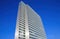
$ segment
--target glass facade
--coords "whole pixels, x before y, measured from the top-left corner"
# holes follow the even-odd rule
[[[44,29],[40,16],[29,6],[25,4],[24,4],[22,1],[19,5],[17,18],[16,25],[15,38],[16,39],[46,39],[46,35]]]
[[[32,39],[46,39],[45,31],[44,30],[40,16],[31,8],[29,7],[31,6],[27,6],[27,8],[28,12],[27,10],[28,21],[29,33],[29,38]]]

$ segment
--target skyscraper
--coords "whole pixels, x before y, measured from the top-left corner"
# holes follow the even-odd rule
[[[44,29],[41,19],[41,17],[28,5],[21,1],[19,4],[18,12],[16,24],[16,28],[15,35],[15,39],[46,39],[46,35]]]

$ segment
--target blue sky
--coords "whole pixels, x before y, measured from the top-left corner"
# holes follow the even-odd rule
[[[47,37],[47,39],[60,39],[60,0],[22,0],[23,1],[27,4],[31,6],[41,17],[43,22],[46,33]],[[0,39],[14,39],[14,36],[16,24],[16,20],[18,8],[19,3],[21,0],[0,0]]]

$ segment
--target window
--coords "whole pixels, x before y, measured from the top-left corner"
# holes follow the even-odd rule
[[[20,37],[17,38],[20,39]]]

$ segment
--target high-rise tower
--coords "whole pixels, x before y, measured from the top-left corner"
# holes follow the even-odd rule
[[[19,4],[18,12],[16,25],[15,38],[16,39],[46,39],[46,35],[44,30],[42,22],[40,17],[30,6],[26,4],[21,1]]]

